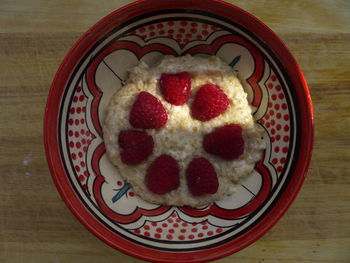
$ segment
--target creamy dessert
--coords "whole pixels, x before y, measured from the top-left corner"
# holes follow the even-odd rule
[[[220,199],[234,193],[234,186],[242,178],[252,173],[255,165],[261,158],[262,151],[265,147],[262,129],[258,127],[253,118],[251,108],[247,100],[247,95],[235,73],[230,67],[217,57],[201,58],[188,55],[181,57],[166,56],[154,66],[150,67],[143,62],[131,70],[124,86],[113,95],[109,104],[103,129],[107,155],[125,180],[131,184],[135,193],[145,200],[157,204],[198,207]]]

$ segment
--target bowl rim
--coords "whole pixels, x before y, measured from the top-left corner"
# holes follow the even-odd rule
[[[170,0],[140,0],[122,7],[107,15],[86,31],[70,49],[64,58],[57,71],[51,85],[45,109],[43,131],[46,156],[52,178],[64,202],[80,222],[91,232],[100,239],[112,247],[128,255],[141,259],[156,262],[204,262],[218,259],[234,253],[246,247],[258,239],[274,226],[289,208],[301,188],[311,161],[314,137],[313,108],[310,93],[306,81],[298,64],[284,43],[273,31],[257,18],[243,9],[229,3],[219,0],[204,0],[197,2],[182,0],[174,2]],[[94,42],[102,36],[101,30],[108,32],[112,25],[111,21],[117,17],[120,22],[137,13],[145,13],[151,10],[170,9],[179,9],[179,5],[183,9],[196,9],[214,13],[220,11],[220,15],[235,21],[244,26],[264,40],[269,47],[277,54],[289,75],[294,86],[298,100],[301,114],[301,141],[297,164],[294,173],[300,175],[292,178],[289,187],[269,213],[275,215],[272,219],[265,216],[259,223],[260,227],[253,232],[249,231],[236,239],[206,250],[177,253],[167,252],[141,247],[120,237],[116,240],[115,234],[110,232],[88,212],[87,208],[82,204],[76,194],[70,186],[64,170],[58,144],[58,117],[62,95],[66,83],[70,76],[71,71],[79,60],[83,51],[90,48]],[[145,8],[140,11],[140,5]]]

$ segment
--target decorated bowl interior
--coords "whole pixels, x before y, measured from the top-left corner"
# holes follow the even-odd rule
[[[109,244],[129,254],[148,260],[174,262],[194,262],[218,258],[238,250],[257,239],[261,234],[267,231],[286,209],[300,187],[304,175],[296,172],[301,161],[300,146],[302,140],[306,135],[301,132],[306,123],[301,117],[300,95],[296,92],[295,81],[291,76],[290,70],[267,44],[253,32],[233,20],[229,20],[208,11],[189,9],[161,9],[156,10],[145,12],[139,9],[139,16],[131,16],[122,23],[117,22],[118,13],[112,14],[100,24],[107,23],[109,27],[95,27],[96,32],[93,40],[87,45],[86,35],[71,51],[65,62],[69,69],[60,67],[59,73],[65,81],[61,83],[61,89],[51,90],[46,114],[45,133],[49,161],[55,182],[67,204],[84,224],[94,233]],[[237,185],[235,194],[222,200],[198,209],[186,207],[169,207],[147,203],[134,194],[132,187],[125,182],[106,156],[102,128],[106,107],[111,97],[122,85],[130,68],[137,65],[140,60],[152,65],[167,54],[178,56],[188,54],[205,57],[215,55],[219,57],[236,71],[248,95],[248,99],[254,109],[254,119],[265,131],[266,148],[252,175],[244,179]],[[50,107],[57,107],[56,119],[48,119],[54,115]],[[58,85],[57,75],[53,88]],[[56,126],[49,127],[51,122],[56,122]],[[302,168],[308,167],[306,159]]]

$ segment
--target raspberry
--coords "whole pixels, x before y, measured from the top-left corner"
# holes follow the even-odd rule
[[[195,96],[194,101],[191,107],[193,119],[194,118],[201,121],[207,121],[212,119],[216,117],[225,112],[228,107],[230,102],[226,94],[221,90],[219,86],[212,84],[205,84],[198,90]]]
[[[218,188],[218,178],[215,169],[211,163],[207,159],[203,158],[194,158],[189,164],[186,171],[187,180],[187,184],[191,193],[195,196],[199,196],[207,194],[213,194],[217,192]]]
[[[141,91],[132,106],[129,119],[131,125],[136,128],[147,129],[159,129],[165,125],[168,119],[168,116],[165,109],[160,101],[150,93]]]
[[[151,192],[158,194],[164,194],[170,191],[175,189],[179,187],[180,181],[180,174],[179,176],[180,171],[177,163],[175,159],[169,155],[163,154],[153,161],[153,162],[148,169],[145,180],[146,180],[146,185]]]
[[[206,152],[216,155],[226,160],[232,160],[238,158],[244,151],[244,140],[242,136],[242,129],[240,125],[234,124],[230,124],[218,128],[213,131],[205,136],[203,142],[203,147]]]
[[[134,165],[139,163],[148,158],[148,156],[152,153],[154,145],[153,137],[142,131],[130,130],[126,130],[119,133],[119,145],[123,150],[120,155],[121,155],[121,161],[125,164],[130,165]]]
[[[160,88],[160,89],[165,100],[170,103],[174,105],[183,105],[188,99],[190,95],[191,87],[191,79],[189,73],[185,72],[180,72],[182,73],[174,74],[170,74],[164,73],[162,74],[159,82]]]

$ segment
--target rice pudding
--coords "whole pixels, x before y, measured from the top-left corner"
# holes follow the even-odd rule
[[[141,61],[138,66],[131,69],[124,86],[117,91],[112,97],[108,107],[105,121],[103,126],[104,140],[108,157],[117,168],[123,178],[132,185],[134,192],[146,201],[159,204],[181,206],[186,205],[194,207],[198,207],[223,198],[234,193],[234,185],[238,183],[240,179],[251,174],[255,165],[261,158],[265,144],[262,138],[264,132],[253,119],[251,107],[248,103],[246,94],[235,72],[225,63],[217,57],[201,58],[188,55],[180,57],[166,56],[154,66],[150,67]],[[189,181],[191,171],[195,173],[197,169],[190,169],[194,164],[194,158],[197,166],[201,166],[199,159],[212,165],[203,171],[213,170],[216,175],[215,191],[202,194],[192,190]],[[164,180],[158,174],[151,177],[163,184],[173,184],[168,192],[154,190],[149,185],[148,174],[154,173],[155,167],[162,161],[172,167],[171,173],[178,173],[178,178],[171,183],[172,178]],[[224,146],[225,132],[232,128],[242,138],[235,149],[241,147],[241,151],[232,158],[226,158],[227,150]],[[174,90],[161,87],[162,83],[168,81],[169,85],[177,85],[183,80],[190,83],[190,87],[185,87],[179,98],[172,99]],[[156,120],[141,112],[138,107],[151,107],[160,117]],[[125,145],[131,140],[137,140],[141,143],[137,146],[131,146]],[[127,151],[131,147],[136,147],[141,153],[132,151],[123,155],[123,151]],[[221,146],[216,149],[215,140],[220,140]],[[215,106],[207,107],[207,100]],[[145,121],[156,123],[149,126]],[[208,96],[212,89],[215,94]]]

